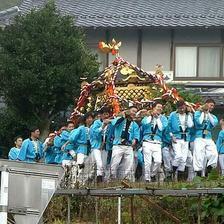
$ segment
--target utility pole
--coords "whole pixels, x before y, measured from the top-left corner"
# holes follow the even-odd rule
[[[67,224],[70,224],[71,222],[71,199],[69,195],[67,198],[67,204],[68,202],[67,207]]]
[[[118,199],[118,224],[121,224],[121,196],[119,196]]]

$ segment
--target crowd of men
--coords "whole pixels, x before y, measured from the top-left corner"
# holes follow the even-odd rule
[[[176,111],[171,112],[168,118],[163,112],[163,105],[159,102],[155,102],[150,110],[138,110],[135,106],[131,106],[128,110],[123,111],[115,117],[111,117],[111,111],[109,107],[104,107],[96,114],[88,112],[79,119],[77,128],[72,121],[68,122],[66,126],[61,126],[56,134],[51,132],[43,144],[39,139],[41,131],[37,128],[33,128],[30,132],[30,138],[23,141],[21,137],[15,138],[15,147],[10,150],[9,155],[9,159],[29,162],[35,162],[44,161],[49,164],[61,164],[65,161],[76,161],[80,170],[84,169],[87,161],[92,161],[96,166],[97,181],[102,183],[106,178],[106,173],[109,173],[108,179],[112,180],[119,177],[131,180],[142,179],[147,182],[156,181],[161,173],[165,173],[165,179],[182,180],[186,177],[186,170],[188,170],[188,180],[192,180],[195,175],[202,176],[206,175],[219,164],[223,176],[224,174],[224,119],[220,119],[221,130],[215,144],[212,138],[212,129],[219,123],[217,118],[212,112],[215,106],[215,102],[209,98],[204,105],[194,112],[182,101],[176,102]]]

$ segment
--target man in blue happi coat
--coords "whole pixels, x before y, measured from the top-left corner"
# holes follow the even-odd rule
[[[221,173],[223,177],[224,175],[224,118],[220,120],[221,131],[219,133],[218,138],[216,142],[218,152],[219,156],[219,164],[221,169]]]
[[[91,153],[96,164],[97,168],[97,182],[102,182],[103,180],[104,171],[105,171],[107,163],[107,152],[106,147],[109,124],[112,121],[109,119],[110,113],[110,108],[106,107],[103,107],[100,111],[100,118],[94,121],[90,128],[90,135]]]
[[[163,105],[159,102],[155,102],[153,105],[152,111],[150,115],[143,118],[142,123],[143,143],[142,145],[144,158],[145,172],[145,180],[146,182],[155,181],[162,162],[162,154],[161,150],[162,144],[162,135],[163,131],[167,126],[168,122],[166,117],[162,114],[163,109]],[[154,162],[152,168],[152,158]]]
[[[119,165],[121,165],[123,170],[122,171],[122,177],[130,180],[134,178],[134,172],[133,168],[134,164],[134,151],[137,144],[140,139],[140,132],[138,124],[134,121],[137,112],[137,108],[133,106],[129,108],[129,110],[124,112],[114,119],[112,120],[112,124],[114,127],[114,134],[112,154],[111,163],[111,177],[112,179],[117,177],[117,173]]]
[[[193,158],[193,163],[194,171],[196,171],[197,175],[201,176],[201,173],[204,168],[204,165],[206,161],[207,167],[207,173],[209,173],[211,169],[216,167],[217,165],[218,158],[218,154],[216,146],[213,140],[212,139],[212,134],[211,132],[214,127],[218,124],[218,120],[216,116],[211,113],[215,106],[215,104],[214,100],[210,99],[208,99],[205,104],[199,109],[201,110],[196,111],[194,115],[195,133],[194,149]]]
[[[191,155],[191,154],[189,150],[189,144],[191,136],[190,135],[190,130],[194,125],[193,120],[193,116],[191,113],[187,112],[187,107],[184,101],[181,100],[176,103],[177,110],[172,112],[169,117],[168,123],[170,134],[172,141],[172,145],[174,153],[174,158],[172,162],[173,168],[173,170],[174,174],[177,170],[177,179],[183,179],[184,177],[184,173],[187,160],[188,156]]]
[[[57,154],[56,153],[54,145],[54,139],[56,135],[55,133],[50,133],[48,137],[43,144],[44,154],[44,159],[46,164],[56,164],[56,160],[55,159]]]
[[[63,159],[63,155],[64,153],[61,149],[64,144],[64,142],[61,135],[63,131],[64,131],[68,128],[66,126],[62,125],[57,131],[57,133],[55,137],[54,136],[54,141],[53,143],[56,156],[55,157],[55,163],[57,164],[61,164]]]
[[[39,162],[43,156],[43,145],[41,141],[39,141],[40,133],[40,131],[38,127],[35,127],[30,130],[30,136],[29,138],[24,140],[21,147],[18,157],[18,160],[32,163],[37,162]]]
[[[88,150],[90,147],[90,141],[89,130],[91,125],[93,121],[93,114],[91,113],[86,113],[85,115],[80,118],[79,127],[73,130],[70,135],[69,138],[69,142],[74,145],[74,149],[76,156],[76,161],[79,166],[80,170],[84,168],[85,157],[86,158]]]
[[[15,147],[11,148],[8,155],[9,160],[17,160],[20,150],[23,140],[22,137],[18,136],[14,139]]]
[[[62,133],[60,135],[60,142],[58,142],[58,144],[62,144],[61,149],[62,153],[63,151],[63,157],[62,155],[61,161],[66,160],[73,160],[76,156],[75,150],[74,148],[74,144],[72,144],[69,140],[71,133],[74,129],[74,122],[72,121],[68,121],[66,127],[66,129],[62,131]],[[58,154],[57,159],[59,162],[60,160],[59,155]]]

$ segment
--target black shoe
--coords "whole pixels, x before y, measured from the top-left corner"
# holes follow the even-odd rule
[[[185,172],[183,171],[178,171],[178,181],[184,181],[185,179]]]
[[[164,180],[164,182],[170,182],[174,179],[172,179],[172,175],[168,175],[170,176],[166,176]]]
[[[102,183],[103,181],[103,176],[97,176],[97,183]]]
[[[94,181],[94,179],[90,177],[87,179],[87,183],[93,183]]]
[[[85,165],[86,164],[80,164],[78,165],[80,169],[84,169]]]
[[[213,168],[213,167],[209,165],[206,170],[205,176],[208,177],[209,174]]]
[[[175,173],[178,167],[177,166],[173,166],[173,173]]]
[[[177,171],[173,171],[171,177],[171,178],[173,182],[177,182],[178,180],[178,172]]]
[[[202,177],[202,171],[196,171],[196,176]]]
[[[151,177],[151,182],[156,182],[156,176],[152,176],[154,177]]]

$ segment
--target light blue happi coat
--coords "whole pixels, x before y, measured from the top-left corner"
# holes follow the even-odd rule
[[[62,163],[63,158],[63,154],[64,154],[61,149],[62,145],[63,145],[63,141],[62,140],[61,135],[56,135],[54,139],[54,149],[56,154],[55,159],[55,163],[60,164]]]
[[[171,139],[169,126],[168,126],[163,130],[162,137],[162,148],[171,146],[172,144],[172,140]]]
[[[104,122],[100,119],[97,120],[96,119],[92,125],[91,124],[89,135],[90,133],[90,139],[91,149],[100,149],[102,145],[103,136],[103,132],[104,130],[102,129],[103,123]]]
[[[195,138],[195,127],[191,127],[193,128],[190,128],[190,142],[194,142]]]
[[[83,125],[80,126],[72,131],[70,136],[69,139],[70,143],[74,145],[75,150],[77,154],[80,153],[87,155],[87,151],[89,136],[87,128]]]
[[[180,114],[175,111],[173,111],[170,115],[168,120],[168,124],[170,132],[178,139],[182,139],[181,132],[182,134],[182,131],[184,131],[185,134],[186,132],[186,141],[188,141],[189,142],[191,137],[190,134],[190,128],[193,128],[188,126],[188,119],[187,121],[189,115],[185,114],[186,122],[185,120],[186,125],[185,123],[186,129],[184,130],[186,131],[182,130],[181,129],[181,124],[179,116],[179,115]]]
[[[121,144],[122,138],[121,138],[124,127],[125,129],[127,119],[123,117],[118,117],[114,119],[113,118],[112,124],[114,127],[114,136],[113,145],[117,145]],[[135,121],[131,121],[131,123],[128,130],[128,145],[131,145],[134,139],[138,142],[140,141],[140,131],[139,126]]]
[[[214,127],[218,124],[218,120],[216,116],[212,114],[210,115],[212,116],[214,120],[214,124],[213,125],[209,119],[203,120],[202,124],[200,121],[200,117],[202,113],[201,111],[196,111],[194,114],[195,133],[195,138],[202,138],[204,133],[205,140],[206,139],[210,139],[212,138],[212,134],[211,132]]]
[[[56,163],[55,159],[57,154],[56,155],[55,148],[54,146],[49,146],[49,148],[48,146],[44,152],[44,157],[46,165],[47,164],[54,164]]]
[[[143,142],[144,140],[148,141],[155,140],[161,142],[162,140],[163,130],[167,127],[168,123],[168,122],[167,118],[163,115],[159,115],[161,116],[159,118],[162,124],[162,129],[157,128],[154,134],[153,131],[154,127],[155,129],[153,122],[148,122],[148,117],[144,117],[142,121],[142,128]]]
[[[17,160],[20,150],[19,148],[15,147],[14,147],[10,149],[8,156],[9,160]]]
[[[65,150],[63,153],[62,160],[73,160],[73,159],[69,152],[70,150],[74,150],[74,145],[70,142],[66,145]],[[70,132],[66,130],[62,132],[61,135],[61,142],[63,146],[67,141],[69,141],[70,136],[71,134],[74,130]]]
[[[38,139],[37,142],[38,147],[36,152],[33,144],[31,139],[29,138],[25,140],[24,140],[21,147],[18,157],[18,160],[28,162],[35,162],[36,158],[43,158],[43,145]]]
[[[224,130],[221,130],[219,133],[218,138],[216,142],[217,149],[219,154],[224,154]]]

